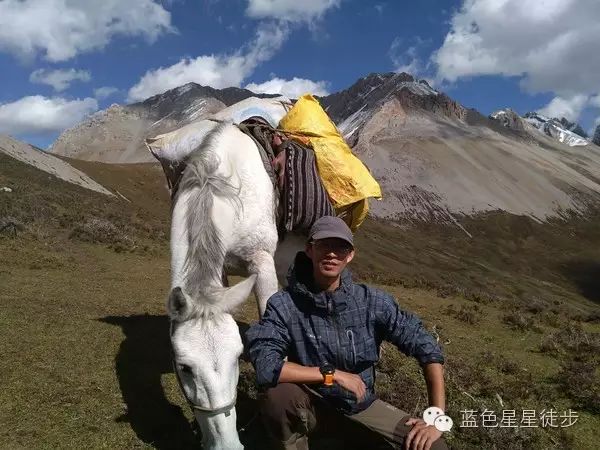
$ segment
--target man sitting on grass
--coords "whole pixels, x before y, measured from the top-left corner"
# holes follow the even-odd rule
[[[378,289],[353,282],[347,265],[355,255],[352,233],[344,221],[328,215],[316,221],[311,229],[305,251],[298,253],[288,275],[288,287],[272,296],[268,301],[265,313],[259,322],[250,327],[246,334],[249,355],[255,368],[259,385],[267,388],[261,403],[261,414],[268,433],[278,447],[289,449],[308,448],[307,436],[317,429],[330,429],[325,425],[335,416],[342,416],[376,433],[393,447],[429,450],[448,449],[441,432],[433,426],[375,398],[375,365],[379,358],[379,348],[383,340],[392,342],[402,352],[417,359],[423,369],[430,405],[445,410],[445,400],[442,352],[435,339],[426,331],[418,317],[400,309],[392,296]]]

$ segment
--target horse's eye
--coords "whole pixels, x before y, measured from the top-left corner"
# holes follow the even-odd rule
[[[192,370],[190,366],[184,364],[180,364],[179,367],[179,368],[181,372],[191,374],[192,372]]]

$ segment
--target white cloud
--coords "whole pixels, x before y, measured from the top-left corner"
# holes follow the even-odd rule
[[[549,104],[544,107],[539,109],[538,112],[551,118],[560,118],[564,117],[571,121],[577,121],[582,112],[588,103],[588,97],[585,95],[576,95],[570,98],[554,97]]]
[[[114,87],[104,86],[106,87],[102,87],[94,89],[94,95],[96,99],[102,100],[112,96],[120,91],[119,90],[118,88]]]
[[[307,93],[319,96],[324,96],[329,94],[327,87],[327,82],[323,81],[314,81],[295,77],[290,80],[281,79],[276,77],[266,82],[259,84],[255,83],[251,83],[245,86],[248,89],[255,93],[281,94],[290,98],[298,98]]]
[[[41,96],[28,96],[11,103],[0,104],[0,133],[15,135],[27,134],[32,135],[42,135],[46,133],[61,131],[82,121],[85,117],[98,109],[97,101],[92,98],[69,100],[62,98],[49,98]]]
[[[65,90],[70,86],[71,82],[78,80],[84,82],[88,82],[92,79],[89,71],[81,70],[77,70],[70,68],[72,69],[62,69],[54,70],[38,69],[31,73],[29,79],[31,83],[45,84],[53,87],[54,90],[59,92]]]
[[[417,50],[416,46],[412,46],[405,50],[402,48],[403,40],[400,38],[395,38],[391,45],[389,52],[389,55],[394,67],[394,71],[399,72],[405,72],[415,76],[422,70],[422,64],[417,55]]]
[[[420,78],[424,77],[431,72],[429,63],[425,64],[419,56],[420,49],[421,49],[429,42],[418,37],[413,38],[414,44],[407,47],[405,40],[397,36],[392,43],[388,52],[390,58],[392,62],[395,72],[405,72],[412,75],[416,78]]]
[[[438,66],[438,78],[453,81],[465,76],[488,75],[523,76],[522,86],[530,92],[554,92],[563,97],[579,94],[591,94],[600,92],[600,59],[597,55],[600,38],[600,1],[594,0],[464,0],[462,7],[451,19],[451,28],[442,46],[431,58]]]
[[[216,88],[222,88],[232,86],[240,86],[243,80],[251,74],[259,64],[269,59],[279,50],[289,33],[288,27],[284,24],[263,24],[259,29],[253,41],[230,55],[208,55],[200,56],[194,59],[183,59],[171,66],[148,71],[129,91],[128,98],[130,102],[143,100],[151,96],[190,82],[194,82]]]
[[[249,17],[260,19],[273,19],[291,22],[310,22],[320,19],[329,9],[340,6],[341,0],[248,0],[248,5],[246,13]]]
[[[140,36],[152,42],[160,35],[172,30],[170,13],[154,0],[112,0],[90,1],[58,0],[1,0],[0,5],[0,51],[6,51],[24,59],[31,59],[41,52],[46,60],[55,62],[68,60],[81,53],[104,48],[114,36]]]
[[[202,55],[195,58],[184,58],[174,65],[147,71],[137,84],[130,88],[127,100],[131,102],[144,100],[149,97],[191,82],[218,88],[233,86],[241,86],[242,82],[252,74],[258,65],[272,57],[281,47],[289,35],[291,23],[305,22],[314,30],[314,22],[322,17],[329,9],[339,6],[342,0],[306,0],[302,2],[286,0],[248,0],[247,16],[257,19],[273,19],[277,22],[261,22],[254,40],[231,54]],[[298,81],[291,80],[280,87],[291,91]],[[317,82],[313,87],[324,93],[325,85]],[[275,84],[268,87],[273,89]]]
[[[590,98],[589,103],[592,106],[598,108],[600,108],[600,95],[597,95]]]

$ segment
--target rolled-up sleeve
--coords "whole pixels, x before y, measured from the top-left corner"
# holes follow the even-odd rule
[[[427,331],[419,317],[412,313],[402,310],[391,295],[377,289],[373,296],[378,327],[382,335],[383,339],[392,343],[402,352],[408,356],[415,357],[421,366],[430,363],[444,363],[444,359],[442,351],[436,340],[431,333]]]
[[[266,310],[260,321],[249,328],[246,333],[246,337],[248,353],[256,372],[257,382],[260,386],[274,386],[277,384],[283,364],[289,348],[290,339],[285,317],[287,313],[276,306],[282,303],[273,297],[267,303]]]

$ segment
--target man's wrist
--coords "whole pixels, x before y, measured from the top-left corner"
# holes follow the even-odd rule
[[[321,365],[319,369],[320,372],[323,378],[323,384],[326,386],[332,386],[334,382],[335,371],[335,367],[332,364],[326,363],[322,365]]]
[[[285,361],[279,376],[278,383],[286,382],[291,383],[318,384],[322,383],[323,379],[318,366],[303,366],[293,362]]]

